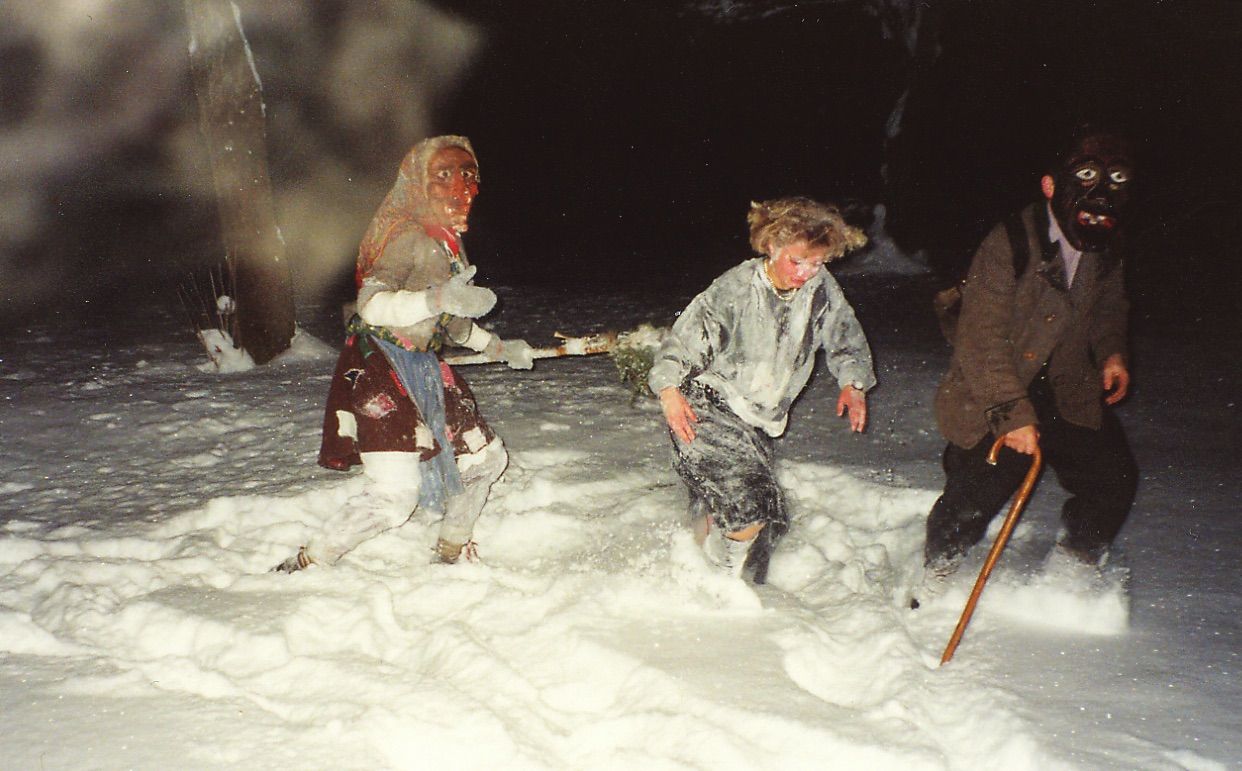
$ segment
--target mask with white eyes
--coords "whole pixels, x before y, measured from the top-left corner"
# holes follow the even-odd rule
[[[1050,197],[1052,210],[1062,231],[1076,250],[1096,252],[1104,250],[1116,235],[1130,200],[1133,175],[1133,163],[1125,141],[1112,135],[1087,135],[1055,174],[1044,178],[1044,193]]]
[[[451,146],[437,151],[429,161],[426,172],[427,180],[426,194],[430,210],[429,215],[434,221],[428,224],[439,225],[463,233],[467,230],[469,215],[474,201],[479,191],[479,174],[478,165],[473,155],[461,147]]]

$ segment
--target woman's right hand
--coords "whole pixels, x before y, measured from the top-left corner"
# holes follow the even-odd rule
[[[698,420],[697,416],[682,393],[675,387],[670,386],[660,391],[659,398],[664,415],[671,431],[682,441],[688,443],[692,441],[695,436],[694,425]]]

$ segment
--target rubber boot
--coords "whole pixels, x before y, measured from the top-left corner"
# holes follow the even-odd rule
[[[455,564],[463,555],[468,562],[478,562],[477,545],[473,540],[468,540],[464,543],[456,543],[440,538],[434,547],[435,561],[444,564]]]
[[[704,551],[709,560],[724,573],[736,578],[740,577],[745,563],[747,554],[756,538],[752,538],[743,542],[729,538],[720,530],[716,528],[712,528],[703,544]]]

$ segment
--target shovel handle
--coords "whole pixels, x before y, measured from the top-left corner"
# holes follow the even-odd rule
[[[1016,524],[1019,517],[1036,483],[1042,464],[1042,453],[1036,445],[1031,464],[1022,484],[1014,498],[1009,511],[989,552],[955,629],[942,655],[941,666],[951,660],[971,618],[978,600],[989,577]],[[1004,447],[1004,436],[996,440],[987,457],[987,462],[992,465],[996,465],[1000,450]]]

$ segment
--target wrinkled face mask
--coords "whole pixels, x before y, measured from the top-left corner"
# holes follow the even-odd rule
[[[467,221],[473,202],[479,191],[479,169],[474,157],[461,147],[445,147],[434,154],[427,166],[427,196],[432,223],[463,233],[468,229]]]
[[[1051,202],[1053,212],[1062,231],[1076,250],[1095,252],[1103,250],[1116,233],[1123,213],[1129,201],[1133,164],[1118,139],[1108,136],[1092,136],[1084,139],[1079,148],[1054,176],[1054,190]]]

